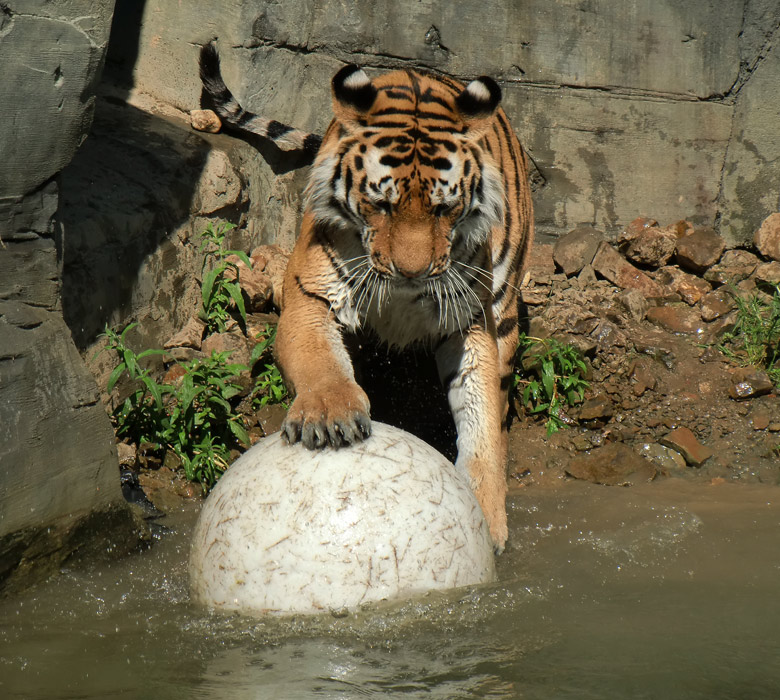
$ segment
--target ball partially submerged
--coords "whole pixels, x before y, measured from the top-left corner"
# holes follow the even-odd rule
[[[234,463],[217,484],[203,506],[194,532],[190,562],[190,581],[193,600],[212,608],[253,614],[276,613],[313,613],[355,607],[366,602],[409,597],[426,591],[489,582],[495,578],[492,542],[482,512],[469,486],[468,477],[429,445],[404,431],[374,421],[371,438],[348,448],[313,451],[283,442],[279,433],[261,440]]]

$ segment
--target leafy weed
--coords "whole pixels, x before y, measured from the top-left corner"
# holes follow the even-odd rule
[[[764,295],[754,293],[746,298],[735,293],[734,298],[737,305],[737,318],[733,330],[725,334],[718,347],[727,357],[742,365],[764,368],[774,383],[780,386],[780,285],[775,285],[772,297],[767,301]]]
[[[519,341],[519,360],[521,367],[516,370],[514,378],[514,387],[520,393],[523,403],[531,414],[542,414],[547,417],[546,426],[548,436],[556,432],[570,422],[563,410],[567,406],[574,406],[583,400],[585,391],[589,385],[586,379],[587,367],[577,350],[572,346],[561,342],[553,338],[542,339],[521,334]],[[531,378],[520,376],[530,372]]]

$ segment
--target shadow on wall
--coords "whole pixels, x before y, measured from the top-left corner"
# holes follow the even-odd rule
[[[90,347],[106,326],[140,321],[147,339],[154,343],[188,319],[198,294],[196,275],[200,272],[199,234],[206,224],[197,217],[219,217],[238,223],[249,205],[224,153],[232,148],[225,137],[209,137],[190,130],[186,123],[149,113],[126,103],[134,84],[134,66],[137,61],[145,1],[121,0],[116,3],[108,50],[92,131],[62,176],[61,216],[65,233],[62,281],[63,315],[81,352]],[[204,205],[208,190],[217,191],[222,184],[236,195]],[[208,165],[216,165],[218,185],[208,187]],[[222,153],[214,155],[215,139]]]

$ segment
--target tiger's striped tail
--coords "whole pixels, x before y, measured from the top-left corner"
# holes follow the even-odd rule
[[[264,118],[244,109],[229,90],[221,75],[219,54],[213,41],[202,46],[199,63],[202,85],[212,104],[213,108],[227,129],[234,132],[257,135],[273,142],[282,151],[301,151],[314,158],[320,147],[322,137],[317,134],[302,131],[276,121]]]

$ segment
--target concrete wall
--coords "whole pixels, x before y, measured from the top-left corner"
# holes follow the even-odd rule
[[[227,81],[248,107],[303,128],[322,130],[329,119],[328,77],[346,60],[377,69],[417,64],[466,79],[482,73],[496,77],[504,88],[506,109],[538,168],[535,200],[538,230],[555,235],[585,222],[614,233],[637,215],[652,215],[665,222],[687,217],[699,224],[716,225],[732,245],[747,242],[762,219],[780,206],[777,169],[772,166],[780,145],[777,93],[780,83],[778,35],[779,1],[651,0],[481,0],[477,2],[306,0],[295,2],[169,2],[157,0],[135,15],[142,22],[132,55],[112,43],[113,60],[125,66],[134,87],[185,111],[197,105],[200,90],[196,73],[197,44],[218,36]]]

